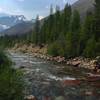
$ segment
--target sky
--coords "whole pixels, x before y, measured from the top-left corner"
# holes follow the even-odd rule
[[[0,13],[6,13],[12,15],[23,15],[28,19],[34,19],[37,15],[41,16],[39,17],[42,18],[48,15],[50,11],[50,5],[52,4],[55,9],[56,4],[57,5],[59,5],[61,9],[63,8],[66,3],[72,4],[78,0],[0,0]]]

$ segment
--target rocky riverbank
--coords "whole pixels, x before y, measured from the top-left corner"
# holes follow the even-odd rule
[[[14,67],[20,69],[18,70],[22,70],[24,75],[23,76],[24,79],[27,84],[25,87],[25,100],[67,100],[83,100],[86,98],[88,98],[88,100],[91,100],[90,97],[95,98],[92,100],[100,100],[96,98],[100,98],[100,80],[100,74],[94,74],[89,72],[91,71],[83,68],[77,68],[83,66],[78,66],[82,63],[79,64],[79,58],[81,59],[80,61],[84,60],[85,62],[85,58],[79,57],[72,59],[66,59],[63,57],[54,57],[47,55],[47,51],[46,48],[48,47],[43,47],[43,48],[32,46],[20,45],[18,48],[18,46],[13,48],[9,50],[9,57],[11,58],[15,65]],[[68,66],[72,64],[73,61],[73,66],[75,66],[76,67]],[[64,59],[60,62],[58,60],[60,59]],[[87,62],[92,60],[90,59],[86,60]],[[57,62],[56,64],[51,62]],[[26,46],[26,50],[25,48]],[[30,48],[27,48],[28,47]],[[43,59],[40,59],[41,58]],[[62,64],[59,64],[60,63]]]
[[[28,53],[34,56],[35,57],[43,59],[50,61],[53,61],[59,63],[63,63],[67,65],[70,65],[76,67],[80,67],[96,71],[100,72],[99,67],[100,69],[100,56],[97,57],[93,59],[81,57],[78,57],[70,59],[65,59],[65,57],[58,56],[56,57],[51,56],[47,54],[47,46],[40,47],[38,46],[34,46],[33,44],[27,45],[20,44],[16,44],[13,48],[9,49],[11,50],[9,51],[16,52]]]

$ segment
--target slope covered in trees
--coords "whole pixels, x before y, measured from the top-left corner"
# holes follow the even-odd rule
[[[52,5],[50,11],[50,15],[47,20],[45,20],[43,25],[40,30],[40,34],[36,34],[40,36],[39,42],[44,44],[48,44],[48,53],[55,56],[64,56],[68,58],[77,56],[94,57],[98,55],[100,55],[100,49],[99,51],[100,45],[100,10],[100,2],[99,0],[95,0],[95,4],[94,5],[95,11],[94,13],[90,12],[87,12],[87,15],[83,23],[82,23],[80,19],[80,15],[78,11],[76,10],[72,11],[74,12],[72,14],[71,6],[67,4],[66,5],[63,11],[64,12],[60,12],[60,10],[59,6],[56,6],[56,10],[55,14],[53,14],[53,10]]]
[[[86,17],[83,22],[81,20],[79,12],[76,10],[72,11],[71,6],[67,4],[62,12],[60,11],[60,7],[58,6],[56,6],[56,11],[55,13],[53,12],[54,10],[52,6],[52,4],[50,8],[50,14],[44,21],[41,26],[41,22],[39,20],[38,15],[36,19],[34,32],[25,35],[20,37],[10,37],[10,38],[6,36],[5,38],[3,37],[1,37],[1,46],[4,42],[6,46],[6,44],[9,44],[9,46],[16,43],[16,42],[31,43],[38,45],[48,45],[48,54],[55,56],[63,56],[67,58],[70,58],[78,56],[93,57],[100,55],[100,0],[95,0],[94,7],[94,12],[87,11],[87,13]]]

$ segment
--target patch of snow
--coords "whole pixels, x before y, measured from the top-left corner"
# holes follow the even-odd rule
[[[39,16],[39,20],[42,20],[44,17],[43,16]]]
[[[11,28],[9,26],[0,24],[0,27],[4,28],[2,29],[6,29]]]

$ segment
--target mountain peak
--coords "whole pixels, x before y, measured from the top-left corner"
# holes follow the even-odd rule
[[[27,21],[27,20],[24,15],[4,15],[6,16],[1,16],[0,19],[0,26],[2,26],[0,29],[0,31],[4,30],[6,25],[7,27],[5,28],[9,28],[19,23]]]
[[[87,11],[93,11],[94,7],[95,0],[79,0],[72,5],[72,9],[75,10],[75,9],[78,10],[82,18],[83,17],[85,16]]]

